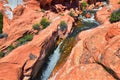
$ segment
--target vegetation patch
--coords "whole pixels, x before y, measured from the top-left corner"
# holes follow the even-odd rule
[[[40,24],[42,27],[44,29],[50,25],[50,21],[46,18],[42,18],[42,21],[41,19]]]
[[[74,17],[75,15],[76,14],[72,11],[71,10],[68,14],[69,16]]]
[[[65,15],[61,13],[60,15],[63,16]]]
[[[9,53],[10,52],[14,49],[17,47],[16,46],[10,45],[10,47],[9,45],[7,49]]]
[[[65,21],[61,21],[60,24],[60,30],[62,31],[66,30],[68,26],[66,22]]]
[[[110,21],[112,23],[120,21],[120,9],[119,9],[115,11],[111,14],[109,22]]]
[[[27,34],[21,38],[17,41],[19,43],[16,45],[21,45],[26,43],[27,42],[32,40],[33,39],[33,35],[31,34]]]
[[[0,14],[0,35],[2,33],[3,23],[3,16],[1,12]]]
[[[0,58],[4,57],[4,54],[1,50],[0,53]]]
[[[82,2],[81,5],[83,11],[87,6],[88,5],[87,2]]]
[[[40,24],[37,23],[33,25],[33,29],[36,30],[38,30],[39,32],[40,28]]]
[[[22,38],[18,39],[15,43],[17,44],[12,45],[14,44],[12,44],[5,49],[6,50],[0,51],[0,58],[1,58],[8,54],[13,50],[18,47],[28,42],[29,40],[30,42],[33,38],[33,35],[31,34],[25,34]]]

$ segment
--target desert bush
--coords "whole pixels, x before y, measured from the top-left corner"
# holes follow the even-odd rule
[[[61,31],[66,30],[68,25],[67,24],[65,21],[61,21],[60,24],[60,29]]]
[[[4,57],[4,54],[1,50],[0,53],[0,58]]]
[[[62,16],[64,16],[64,14],[59,14]]]
[[[42,18],[41,22],[40,20],[40,25],[41,25],[43,29],[49,26],[50,25],[50,21],[46,18]]]
[[[33,35],[32,34],[28,34],[24,36],[18,40],[18,44],[20,44],[20,45],[32,40],[33,39]]]
[[[83,11],[87,6],[88,5],[87,2],[82,2],[81,5]]]
[[[36,30],[40,30],[40,26],[39,28],[40,24],[37,23],[33,25],[33,29]]]
[[[16,46],[11,45],[9,46],[8,46],[7,50],[10,52],[11,51],[16,48],[14,47]]]
[[[115,11],[111,14],[109,22],[110,21],[111,23],[115,22],[120,21],[120,9],[119,9]]]
[[[73,11],[70,11],[68,14],[69,16],[74,17],[75,15]]]

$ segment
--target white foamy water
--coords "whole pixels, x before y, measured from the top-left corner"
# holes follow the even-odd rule
[[[79,18],[80,18],[84,21],[86,22],[95,23],[99,25],[99,24],[95,19],[95,13],[91,13],[91,18],[87,18],[84,16],[80,15]],[[90,10],[93,12],[96,12],[102,9],[102,5],[101,7],[94,9]],[[103,2],[103,5],[106,6],[108,4],[105,2]],[[89,11],[88,10],[88,12],[89,12]]]
[[[6,9],[5,13],[7,14],[9,19],[12,19],[13,17],[13,13],[12,12],[14,9],[15,8],[19,5],[21,4],[22,5],[23,4],[23,0],[6,0],[9,2],[3,6],[7,6],[11,8],[10,9]]]
[[[61,54],[60,51],[60,47],[62,43],[62,41],[58,46],[54,51],[54,52],[49,58],[48,66],[47,67],[43,73],[42,72],[41,80],[48,80],[48,78],[50,75],[52,71],[57,63],[57,62],[59,59]]]
[[[79,18],[83,20],[84,22],[95,23],[98,25],[100,24],[95,20],[94,12],[93,14],[92,12],[91,17],[92,18],[87,18],[84,16],[80,15]]]

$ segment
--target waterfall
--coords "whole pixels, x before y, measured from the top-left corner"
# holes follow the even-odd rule
[[[41,80],[47,80],[55,66],[60,57],[61,53],[60,52],[60,47],[62,43],[61,41],[60,43],[56,49],[55,49],[53,54],[49,57],[49,61],[47,67],[43,73],[42,72]]]

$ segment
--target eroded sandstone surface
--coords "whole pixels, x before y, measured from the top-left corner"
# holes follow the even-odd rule
[[[7,15],[4,14],[4,7],[3,5],[4,3],[0,1],[0,13],[1,11],[4,15],[4,19],[3,32],[4,33],[8,34],[8,36],[9,37],[0,39],[0,50],[6,53],[8,47],[12,44],[12,45],[16,45],[18,40],[22,37],[27,33],[29,33],[33,35],[33,39],[30,41],[24,44],[19,46],[8,53],[10,54],[5,54],[5,57],[1,58],[0,61],[0,80],[28,80],[31,76],[35,77],[43,63],[45,57],[49,51],[54,45],[59,37],[65,38],[71,31],[74,20],[74,19],[67,14],[69,11],[64,12],[64,16],[50,11],[41,11],[40,7],[51,6],[52,1],[54,2],[55,0],[23,0],[25,1],[24,5],[20,5],[16,7],[13,11],[13,19],[11,20],[8,19]],[[65,63],[57,72],[50,76],[49,80],[92,80],[119,80],[120,78],[120,22],[112,23],[112,25],[109,21],[109,17],[112,12],[117,9],[120,8],[120,4],[118,4],[118,0],[109,0],[109,6],[106,6],[96,13],[96,19],[102,24],[96,28],[84,31],[78,34],[77,38],[76,39],[76,43],[73,48]],[[50,20],[50,24],[47,28],[43,29],[39,29],[41,30],[36,34],[36,30],[33,30],[33,25],[40,22],[44,17],[49,19]],[[68,26],[66,31],[65,34],[59,34],[59,30],[58,28],[61,21],[65,21],[66,22]],[[88,3],[93,4],[93,3],[101,1],[102,0],[88,0]],[[56,4],[58,2],[62,3],[67,0],[57,0],[56,1]],[[75,3],[79,0],[70,0]]]
[[[69,56],[63,66],[58,69],[58,71],[50,76],[49,80],[119,80],[120,78],[120,65],[119,65],[120,60],[119,56],[120,52],[120,22],[112,23],[112,25],[109,21],[109,17],[112,12],[120,8],[120,5],[118,4],[118,0],[114,1],[113,0],[109,0],[109,4],[111,5],[102,8],[101,10],[96,13],[96,19],[100,22],[100,26],[99,26],[96,28],[84,31],[78,34],[76,41],[77,41],[76,45],[73,48]]]
[[[44,62],[44,58],[47,54],[48,51],[52,48],[58,37],[62,36],[58,34],[58,27],[61,21],[65,21],[68,25],[68,27],[65,33],[65,36],[69,34],[72,28],[72,23],[74,22],[73,18],[72,18],[66,14],[66,16],[61,16],[55,13],[53,13],[49,11],[44,13],[40,11],[39,5],[37,6],[35,6],[39,3],[34,4],[36,3],[31,1],[30,2],[26,2],[24,6],[20,5],[16,8],[15,8],[13,12],[14,16],[12,20],[8,20],[8,19],[6,16],[4,19],[4,23],[3,32],[8,34],[8,37],[6,38],[0,39],[0,50],[5,52],[8,46],[14,43],[15,44],[18,39],[22,37],[25,33],[29,33],[33,34],[34,37],[33,37],[32,41],[26,43],[26,44],[19,46],[13,50],[6,56],[0,59],[0,79],[5,80],[18,80],[22,79],[25,80],[30,78],[31,74],[33,74],[32,76],[34,77],[37,73],[39,69],[41,64]],[[44,16],[49,18],[51,22],[51,24],[46,29],[40,30],[41,31],[37,34],[34,34],[35,31],[33,30],[32,26],[40,21]],[[34,68],[34,72],[33,70]]]

